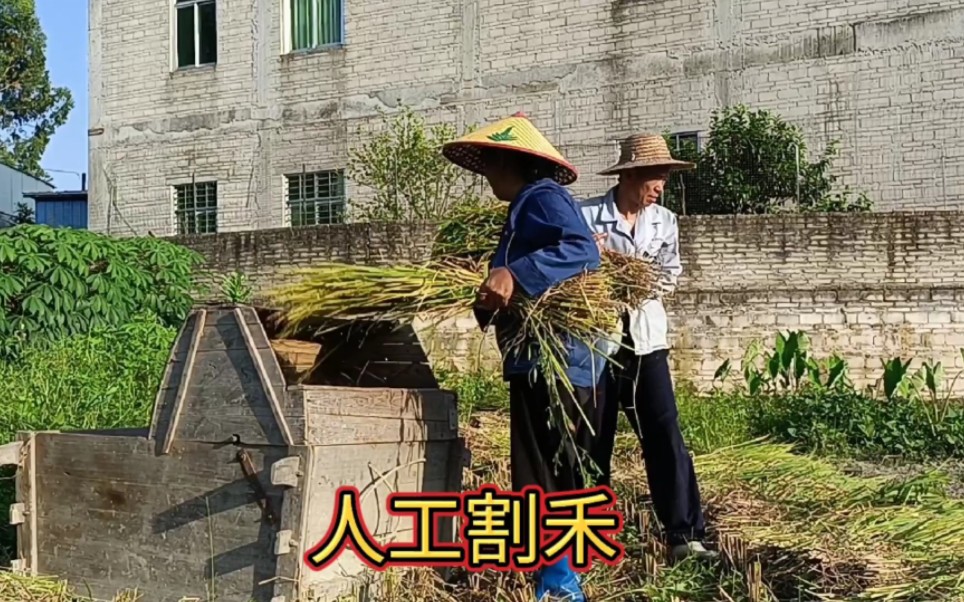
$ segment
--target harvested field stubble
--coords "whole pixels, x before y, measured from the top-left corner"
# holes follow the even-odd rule
[[[596,566],[585,578],[586,589],[593,602],[652,602],[877,601],[934,602],[964,599],[964,503],[944,498],[942,477],[935,472],[907,479],[849,477],[824,460],[792,454],[789,446],[754,442],[695,457],[713,539],[724,554],[718,565],[704,566],[689,561],[670,567],[646,493],[645,477],[633,437],[622,433],[617,441],[615,486],[626,522],[622,540],[627,548],[627,559],[617,567]],[[489,572],[478,574],[458,573],[445,583],[431,570],[392,571],[378,602],[532,602],[532,589],[524,575]],[[465,488],[474,488],[485,482],[508,487],[508,417],[500,412],[484,412],[471,417],[463,427],[474,461],[466,475]],[[26,578],[7,573],[0,575],[0,602],[67,602],[73,599],[61,582]],[[131,602],[136,598],[124,597],[115,602]],[[82,596],[82,584],[71,584]]]

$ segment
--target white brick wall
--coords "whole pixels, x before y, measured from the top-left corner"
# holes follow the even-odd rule
[[[637,130],[705,130],[711,110],[739,102],[775,110],[804,128],[815,151],[833,138],[842,141],[837,167],[845,182],[868,192],[881,209],[964,207],[964,8],[959,0],[858,0],[843,4],[826,0],[559,0],[443,0],[436,2],[347,1],[345,48],[297,56],[282,56],[281,0],[218,0],[218,66],[171,73],[172,0],[90,0],[91,229],[119,234],[173,232],[170,184],[213,178],[219,182],[219,228],[225,231],[282,225],[282,173],[343,167],[357,129],[371,127],[376,109],[393,107],[399,99],[424,111],[432,121],[478,124],[524,109],[584,174],[573,190],[581,195],[601,192],[610,182],[592,174],[614,160],[614,140]]]

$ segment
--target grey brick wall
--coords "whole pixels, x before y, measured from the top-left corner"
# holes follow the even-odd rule
[[[898,355],[907,359],[943,361],[951,378],[964,368],[960,350],[964,343],[964,212],[899,212],[865,215],[679,218],[684,272],[678,293],[670,305],[674,376],[707,387],[717,367],[727,358],[737,362],[753,340],[765,339],[769,344],[777,331],[802,330],[810,334],[817,354],[839,353],[849,361],[854,379],[860,385],[872,384],[882,374],[881,361]],[[263,231],[173,239],[198,250],[208,258],[207,268],[216,273],[246,272],[261,292],[283,281],[289,268],[326,260],[380,263],[427,258],[433,226],[383,227],[357,225]],[[422,336],[434,359],[463,366],[490,361],[497,355],[490,338],[481,339],[473,319],[465,316],[434,328],[421,324]],[[955,385],[964,392],[964,378]]]
[[[90,228],[116,234],[173,233],[171,185],[197,178],[219,181],[219,229],[229,231],[283,226],[282,176],[286,173],[343,167],[348,149],[362,141],[375,124],[375,112],[402,101],[423,111],[432,122],[480,123],[524,110],[585,174],[573,188],[581,196],[601,192],[609,182],[592,174],[615,158],[615,140],[638,130],[705,130],[711,110],[740,101],[777,111],[804,129],[816,150],[834,138],[842,142],[838,171],[846,183],[868,192],[882,210],[964,207],[964,9],[958,0],[856,0],[845,5],[827,0],[614,0],[502,1],[455,0],[401,5],[385,0],[361,3],[346,0],[346,46],[336,51],[283,55],[280,0],[217,0],[218,66],[173,73],[171,69],[172,3],[147,0],[90,0]],[[367,192],[348,188],[351,195],[363,200]]]

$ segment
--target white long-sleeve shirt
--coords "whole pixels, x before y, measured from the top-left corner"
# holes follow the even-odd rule
[[[634,231],[615,206],[615,187],[600,197],[591,198],[579,204],[584,218],[594,233],[607,234],[603,245],[611,250],[640,258],[654,258],[662,270],[660,293],[656,298],[645,301],[641,306],[629,314],[631,335],[637,355],[646,355],[655,351],[668,348],[668,318],[661,296],[675,291],[682,268],[679,252],[678,220],[673,212],[657,204],[651,204],[642,211],[637,219]]]

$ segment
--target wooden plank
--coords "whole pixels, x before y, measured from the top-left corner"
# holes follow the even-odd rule
[[[263,325],[258,315],[252,308],[242,305],[224,304],[226,305],[206,306],[209,316],[209,326],[202,341],[201,350],[226,350],[230,349],[239,350],[247,348],[236,322],[239,312],[243,324],[252,329],[262,329]],[[257,348],[268,348],[267,340],[257,343]]]
[[[36,435],[37,547],[40,572],[89,585],[95,598],[108,598],[124,588],[137,588],[145,600],[173,602],[186,595],[200,595],[208,600],[207,587],[214,582],[217,599],[268,602],[274,596],[277,563],[272,551],[275,530],[264,522],[235,456],[237,447],[174,440],[169,456],[155,456],[152,441],[143,438],[107,437],[67,433]],[[273,499],[281,499],[283,491],[270,485],[270,464],[289,454],[285,448],[248,447],[260,481]]]
[[[25,521],[16,526],[17,536],[17,556],[20,561],[20,570],[26,574],[36,575],[38,568],[37,521],[36,451],[35,442],[37,435],[33,433],[28,433],[17,436],[24,448],[25,460],[21,468],[17,471],[15,479],[16,495],[16,501],[24,504],[27,516]]]
[[[20,466],[22,461],[23,447],[23,442],[19,441],[14,441],[0,446],[0,466]]]
[[[454,439],[457,435],[457,429],[452,427],[448,421],[430,421],[394,418],[340,416],[337,420],[308,418],[305,437],[307,444],[324,446],[353,445],[367,443],[389,443],[446,440]]]
[[[199,313],[195,310],[188,317],[178,334],[172,347],[162,380],[155,399],[155,403],[150,428],[150,439],[158,438],[162,440],[170,425],[170,420],[173,413],[178,384],[182,379],[186,365],[184,361],[194,335],[197,324]]]
[[[304,541],[301,535],[304,523],[315,518],[306,514],[307,510],[304,504],[308,490],[308,468],[311,462],[311,451],[309,447],[298,446],[288,448],[288,457],[297,456],[299,467],[297,482],[293,488],[281,487],[284,496],[281,505],[279,531],[289,531],[295,536],[295,543],[291,552],[276,558],[276,572],[277,580],[274,586],[274,596],[284,596],[286,600],[294,602],[301,599],[309,599],[300,592],[301,575],[304,568],[302,556]]]
[[[255,343],[250,330],[245,322],[240,309],[235,309],[238,321],[250,354],[254,361],[260,383],[269,403],[271,409],[287,445],[291,445],[293,441],[281,404],[279,392],[272,384],[261,355],[255,347]],[[273,363],[277,364],[276,357]],[[272,351],[272,359],[274,356]]]
[[[304,401],[305,413],[313,420],[318,420],[322,416],[346,416],[400,418],[446,421],[450,419],[451,413],[456,411],[456,398],[454,394],[436,389],[420,390],[381,388],[377,389],[371,388],[303,386],[291,389],[292,394],[300,393]]]
[[[161,453],[165,455],[169,453],[176,433],[180,415],[183,409],[189,385],[191,380],[200,341],[205,328],[206,316],[206,310],[199,310],[193,335],[187,355],[184,374],[177,386],[177,392],[170,421],[170,426],[164,436]]]
[[[261,384],[252,356],[247,349],[220,351],[199,351],[194,362],[193,375],[187,389],[185,404],[178,426],[177,438],[206,442],[228,441],[234,435],[238,435],[247,443],[256,443],[272,445],[284,445],[286,441]],[[232,421],[222,421],[221,417],[232,417]]]

